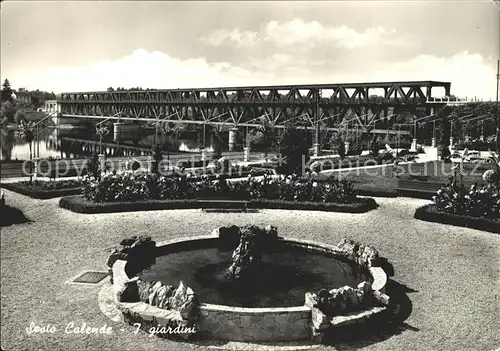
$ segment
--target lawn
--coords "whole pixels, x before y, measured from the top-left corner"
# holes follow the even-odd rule
[[[373,350],[494,350],[500,345],[499,302],[495,290],[499,283],[500,236],[471,229],[413,220],[415,210],[429,201],[405,198],[378,198],[379,209],[363,214],[351,214],[280,210],[263,210],[256,213],[203,213],[198,210],[155,211],[138,213],[80,215],[58,208],[58,199],[39,201],[6,191],[7,204],[23,211],[33,222],[2,228],[1,263],[1,325],[2,347],[7,350],[160,350],[192,350],[191,345],[158,339],[143,333],[134,334],[134,327],[113,323],[99,310],[97,298],[100,287],[64,284],[67,280],[85,270],[105,271],[109,250],[124,238],[133,235],[149,235],[158,242],[173,238],[209,234],[214,228],[231,224],[275,225],[281,235],[333,244],[346,237],[375,246],[394,266],[395,274],[388,284],[388,293],[399,306],[397,326],[375,332],[346,331],[331,342],[333,347],[323,346],[319,350],[355,350],[362,347]],[[114,328],[111,335],[65,334],[65,326],[70,322],[100,327],[106,323]],[[55,333],[26,335],[25,329],[33,322],[41,326],[49,323],[58,327]],[[195,348],[210,351],[214,343],[199,342]],[[226,343],[215,343],[224,348],[240,346]],[[255,350],[255,344],[245,349]]]
[[[31,182],[27,181],[23,181],[18,183],[14,183],[33,191],[52,190],[63,189],[67,189],[81,187],[81,180],[68,180],[50,181],[38,180],[34,180]]]
[[[55,181],[33,180],[32,182],[28,181],[24,181],[1,184],[2,188],[8,189],[33,198],[40,199],[44,199],[79,194],[81,191],[81,180],[65,180]]]
[[[435,162],[417,163],[413,163],[398,165],[396,171],[399,170],[398,176],[403,179],[415,179],[425,177],[428,182],[443,183],[447,183],[449,178],[454,172],[453,167],[459,166],[464,176],[464,180],[467,185],[471,185],[475,183],[483,183],[482,174],[489,169],[494,169],[495,166],[490,164],[484,164],[464,163],[463,165],[452,163],[445,163],[441,161],[433,161]],[[357,190],[386,192],[391,193],[396,193],[398,182],[393,165],[389,164],[384,166],[362,169],[348,170],[329,172],[320,175],[319,180],[321,181],[327,178],[331,175],[336,177],[340,175],[341,178],[353,181]]]

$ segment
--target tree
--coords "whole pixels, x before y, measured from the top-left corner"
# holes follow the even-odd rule
[[[34,107],[39,108],[37,107],[42,107],[47,100],[52,100],[56,99],[56,95],[52,92],[52,93],[41,91],[38,89],[34,91],[28,91],[31,95],[31,103]]]
[[[290,174],[300,174],[304,171],[302,167],[309,161],[309,148],[307,144],[306,133],[304,130],[298,130],[296,124],[292,122],[288,122],[285,126],[285,128],[279,139],[277,147],[280,158],[285,162],[279,165],[278,170],[281,173],[289,175]]]
[[[3,123],[4,122],[10,123],[14,122],[14,117],[17,111],[17,107],[15,103],[7,101],[8,102],[3,102],[0,109],[0,115]]]
[[[14,146],[15,134],[13,130],[6,129],[2,129],[0,132],[1,133],[0,142],[1,146],[2,158],[4,160],[10,160],[12,155],[12,151]]]
[[[378,157],[379,152],[378,137],[376,134],[374,134],[370,145],[370,152],[373,158],[374,157]]]
[[[179,124],[172,123],[168,122],[165,122],[160,124],[160,130],[163,136],[167,137],[170,136],[174,135],[179,129]],[[169,148],[167,145],[166,149],[167,153],[167,160],[170,161],[170,155]],[[166,143],[162,143],[162,148],[164,148]]]
[[[214,144],[213,143],[214,154],[213,156],[215,160],[221,158],[222,154],[222,149],[224,140],[223,137],[223,130],[222,126],[217,125],[219,126],[214,126],[212,132]]]
[[[2,85],[1,96],[2,94],[1,99],[3,101],[7,101],[12,102],[13,100],[13,96],[12,98],[13,91],[11,87],[10,83],[8,79],[5,79]]]
[[[160,168],[160,164],[163,159],[162,151],[160,145],[156,144],[153,149],[153,159],[151,172],[156,175],[159,175],[161,172]]]
[[[320,149],[331,149],[332,145],[331,143],[334,132],[332,131],[321,129],[320,132]]]
[[[19,124],[23,121],[26,121],[26,112],[22,109],[18,109],[15,114],[14,117],[15,122],[18,124]]]
[[[346,154],[345,144],[342,137],[340,133],[339,133],[335,136],[335,140],[334,143],[337,148],[337,152],[342,160],[345,158]]]
[[[259,125],[257,128],[257,133],[260,134],[260,144],[264,151],[264,154],[266,161],[268,157],[268,152],[270,148],[271,148],[275,141],[275,129],[271,122],[267,116],[262,116],[259,120]]]
[[[86,168],[87,172],[91,174],[96,180],[100,180],[101,176],[100,163],[98,153],[94,151],[87,159],[86,164]]]
[[[442,160],[448,160],[450,156],[449,144],[450,140],[451,133],[450,116],[452,113],[452,107],[446,106],[439,111],[438,110],[438,114],[441,118],[442,132],[441,137],[439,142],[438,151]]]
[[[102,138],[109,134],[110,131],[109,131],[108,127],[101,125],[100,125],[96,127],[96,134],[99,136],[100,140],[100,149],[101,155],[103,151],[102,146]]]
[[[18,126],[18,128],[16,134],[17,137],[23,140],[29,144],[30,174],[30,184],[32,181],[33,170],[32,155],[32,143],[34,139],[35,134],[33,130],[33,124],[28,122],[22,121],[21,122]]]

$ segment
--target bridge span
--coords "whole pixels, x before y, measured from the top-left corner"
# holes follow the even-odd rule
[[[432,88],[444,88],[445,95],[449,97],[451,83],[431,81],[325,84],[234,87],[182,89],[84,92],[62,93],[58,103],[63,117],[87,118],[92,117],[141,120],[162,120],[181,123],[224,124],[235,126],[256,126],[256,118],[266,115],[274,126],[281,127],[287,122],[302,117],[311,127],[337,127],[343,120],[358,116],[361,124],[367,126],[375,120],[388,115],[389,109],[405,109],[414,114],[417,108],[425,108],[430,114],[437,104],[433,101]]]

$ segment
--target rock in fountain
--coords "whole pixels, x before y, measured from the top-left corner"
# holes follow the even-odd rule
[[[195,293],[181,281],[176,289],[171,285],[165,285],[160,281],[144,281],[135,276],[141,271],[155,263],[156,249],[156,243],[149,237],[132,237],[121,242],[121,246],[113,251],[107,263],[110,268],[110,272],[116,302],[125,302],[135,303],[140,301],[163,310],[161,327],[166,329],[165,333],[159,332],[160,337],[188,339],[192,333],[181,328],[189,328],[196,325],[199,315],[199,300]],[[139,322],[142,330],[160,327],[156,320],[144,320],[131,313],[125,308],[124,312],[125,320],[132,324]],[[168,330],[177,328],[182,332],[171,334]]]
[[[365,281],[359,284],[357,288],[353,288],[349,286],[345,286],[337,289],[332,289],[329,291],[325,289],[320,290],[317,294],[313,294],[313,296],[317,302],[316,306],[324,313],[328,316],[332,316],[344,313],[347,311],[354,311],[359,310],[374,303],[374,299],[372,291],[372,287],[370,283]]]
[[[199,301],[195,293],[181,281],[178,287],[175,288],[171,285],[163,285],[161,281],[151,282],[139,280],[137,282],[139,299],[141,301],[166,310],[178,311],[180,319],[189,323],[196,321],[198,314]]]
[[[252,225],[239,228],[239,232],[237,234],[239,237],[239,244],[232,254],[232,263],[230,267],[226,269],[224,278],[230,281],[244,279],[256,274],[262,258],[263,245],[270,239],[277,239],[277,231],[275,227],[269,226],[262,228]]]
[[[112,284],[113,282],[113,273],[112,268],[115,262],[118,260],[128,261],[127,270],[128,276],[133,276],[155,263],[155,254],[154,252],[156,245],[155,241],[152,241],[150,236],[140,236],[142,237],[132,236],[134,237],[122,240],[120,247],[113,249],[107,263],[109,273]]]
[[[370,266],[379,263],[381,259],[380,259],[378,251],[370,245],[364,245],[360,243],[354,241],[350,239],[344,238],[337,246],[342,254],[344,254],[346,257],[362,266]]]

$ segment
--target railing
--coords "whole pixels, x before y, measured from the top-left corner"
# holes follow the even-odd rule
[[[264,104],[315,104],[318,100],[314,98],[288,98],[284,97],[280,99],[268,99],[264,96],[262,99],[258,98],[246,99],[243,98],[235,99],[228,98],[227,100],[223,99],[213,98],[209,99],[205,98],[179,98],[169,99],[171,98],[160,99],[156,98],[152,99],[139,99],[117,100],[102,98],[95,100],[91,100],[75,98],[59,100],[59,103],[63,105],[68,104],[100,104],[104,103],[109,104],[120,104],[124,103],[143,104],[161,104],[165,103],[174,104],[242,104],[250,103]],[[423,103],[439,102],[444,103],[448,101],[440,98],[434,98],[427,100],[421,97],[397,98],[372,97],[367,99],[361,98],[337,98],[321,98],[319,102],[321,104],[402,104],[412,104],[419,105]]]
[[[468,97],[462,98],[452,97],[448,97],[444,97],[434,98],[430,98],[426,100],[426,103],[444,103],[451,104],[455,103],[460,104],[474,103],[478,103],[485,102],[485,100],[481,98],[474,97],[469,99]],[[491,98],[490,100],[486,100],[486,102],[492,102]]]

